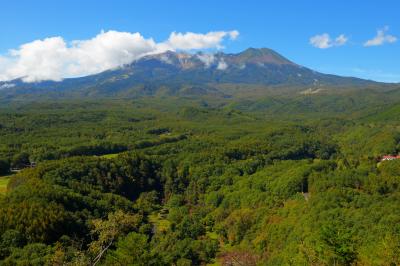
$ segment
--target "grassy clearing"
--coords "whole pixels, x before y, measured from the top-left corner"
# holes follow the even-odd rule
[[[112,154],[108,154],[100,156],[99,155],[100,158],[111,159],[115,158],[121,153],[116,153]]]
[[[6,177],[0,177],[0,194],[5,194],[7,190],[7,186],[9,182],[10,178],[9,176],[4,176]]]
[[[220,239],[219,238],[218,234],[215,232],[206,232],[206,235],[210,238],[216,240]]]
[[[168,230],[170,226],[170,222],[167,219],[163,218],[161,214],[159,213],[154,213],[150,215],[149,216],[149,222],[152,223],[155,228],[156,231],[159,232],[164,232]]]

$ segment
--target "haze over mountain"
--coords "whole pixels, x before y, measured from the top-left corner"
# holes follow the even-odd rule
[[[236,54],[229,54],[221,52],[211,54],[199,52],[194,54],[168,51],[163,53],[145,56],[125,66],[110,70],[94,75],[78,78],[66,79],[60,82],[49,81],[26,83],[19,79],[6,82],[0,82],[0,97],[4,99],[11,99],[17,96],[29,95],[30,96],[51,95],[51,97],[73,97],[94,96],[98,97],[121,96],[136,96],[160,94],[164,95],[211,94],[218,94],[226,96],[232,96],[228,89],[221,93],[218,88],[221,84],[254,85],[265,87],[282,87],[301,90],[308,89],[311,93],[326,87],[332,88],[355,87],[364,88],[370,86],[375,86],[382,83],[356,78],[331,75],[320,73],[299,65],[270,49],[264,48],[259,49],[249,48],[244,51]]]

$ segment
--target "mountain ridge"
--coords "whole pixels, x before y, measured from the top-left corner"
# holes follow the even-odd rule
[[[344,77],[321,73],[295,63],[269,48],[249,48],[239,53],[228,53],[218,52],[214,54],[200,52],[196,53],[187,53],[168,51],[162,53],[148,55],[140,58],[129,64],[93,75],[76,78],[68,78],[61,81],[46,81],[31,83],[25,83],[21,79],[5,82],[0,82],[0,99],[10,99],[27,96],[40,98],[43,94],[50,94],[57,98],[70,97],[111,97],[122,95],[129,97],[135,97],[149,95],[157,95],[163,87],[167,95],[178,95],[183,91],[194,91],[198,94],[216,93],[219,84],[244,84],[265,87],[279,87],[292,88],[303,91],[309,89],[344,87],[359,87],[384,86],[388,84],[351,77]]]

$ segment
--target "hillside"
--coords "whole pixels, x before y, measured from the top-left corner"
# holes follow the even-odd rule
[[[344,97],[330,98],[328,107],[325,97],[316,98],[313,105],[303,96],[302,100],[294,98],[261,103],[272,107],[265,109],[242,105],[221,105],[217,102],[170,97],[163,99],[148,97],[135,100],[51,101],[0,106],[0,175],[8,175],[8,168],[23,168],[20,172],[9,176],[9,184],[0,197],[0,258],[7,265],[94,265],[122,265],[140,263],[144,265],[227,265],[239,262],[244,265],[397,265],[400,261],[398,226],[400,214],[397,207],[400,201],[399,161],[377,162],[382,155],[400,152],[400,131],[398,125],[398,103],[385,104],[367,96],[354,103]],[[25,167],[35,161],[36,168]]]

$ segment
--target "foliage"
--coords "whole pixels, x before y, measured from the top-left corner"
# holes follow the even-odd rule
[[[10,163],[6,160],[1,160],[0,158],[0,176],[2,176],[6,175],[10,173]]]
[[[214,263],[260,265],[396,265],[400,263],[400,160],[379,162],[380,155],[400,153],[400,133],[397,116],[387,110],[395,112],[397,103],[387,107],[382,105],[371,91],[353,101],[346,98],[351,92],[323,97],[296,97],[250,100],[207,98],[147,98],[131,100],[106,100],[97,102],[55,102],[33,103],[0,109],[0,170],[7,175],[11,167],[24,168],[19,172],[9,176],[8,188],[0,198],[0,257],[2,265],[201,265]],[[385,102],[390,92],[381,92]],[[278,112],[283,104],[288,109]],[[37,166],[25,167],[35,161]]]

